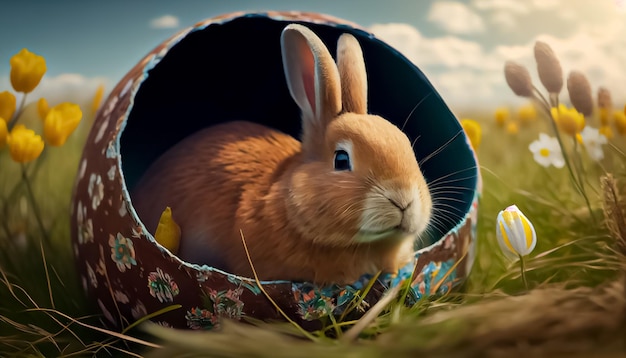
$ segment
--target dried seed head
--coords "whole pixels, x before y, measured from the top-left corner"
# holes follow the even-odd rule
[[[513,91],[517,95],[523,97],[531,97],[533,93],[533,87],[529,72],[526,68],[512,61],[506,61],[504,69],[505,74],[505,78],[509,86]]]
[[[602,200],[604,215],[607,226],[611,234],[616,241],[623,254],[626,254],[626,219],[624,210],[625,204],[620,196],[617,184],[617,182],[612,175],[609,173],[601,178]]]
[[[540,41],[536,41],[534,49],[534,54],[537,65],[538,73],[540,80],[549,93],[560,93],[563,86],[563,73],[560,62],[549,45]]]
[[[612,100],[610,92],[607,88],[601,86],[598,90],[598,95],[597,99],[599,108],[611,109],[612,107]]]
[[[593,102],[591,86],[587,78],[582,72],[576,71],[571,71],[567,81],[567,87],[572,105],[576,108],[577,111],[588,117],[593,113]]]

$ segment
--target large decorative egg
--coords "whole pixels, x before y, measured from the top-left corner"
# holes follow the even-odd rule
[[[151,228],[146,228],[134,208],[131,193],[141,175],[156,158],[180,140],[205,127],[232,120],[248,120],[278,129],[297,138],[300,131],[299,111],[289,94],[283,73],[279,38],[284,27],[291,22],[303,23],[314,31],[334,55],[337,38],[344,32],[352,33],[362,46],[368,73],[370,112],[388,119],[404,131],[411,141],[433,196],[436,218],[429,229],[431,245],[417,251],[413,262],[394,275],[378,276],[362,307],[372,306],[389,287],[410,279],[412,299],[447,292],[468,276],[474,257],[477,204],[481,185],[476,158],[458,121],[421,71],[399,52],[354,23],[318,13],[281,12],[227,14],[201,22],[163,42],[132,68],[113,90],[99,112],[85,146],[74,188],[71,229],[77,267],[86,293],[100,308],[107,326],[119,329],[149,314],[160,312],[151,320],[177,328],[208,329],[218,326],[223,318],[241,319],[246,316],[263,320],[284,320],[274,303],[290,318],[307,328],[315,328],[323,316],[344,313],[357,293],[373,278],[366,276],[350,285],[321,287],[305,282],[274,281],[262,283],[263,292],[252,278],[241,277],[213,268],[183,261],[156,242]]]

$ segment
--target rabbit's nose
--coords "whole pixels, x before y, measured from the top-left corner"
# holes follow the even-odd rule
[[[390,198],[388,198],[389,201],[403,213],[410,207],[413,202],[414,201],[411,201],[407,204],[403,204],[396,201]]]
[[[413,205],[416,201],[411,201],[403,207],[401,206],[397,206],[401,213],[401,219],[398,228],[407,233],[415,234],[423,231],[429,219],[426,219],[420,215],[420,205]]]

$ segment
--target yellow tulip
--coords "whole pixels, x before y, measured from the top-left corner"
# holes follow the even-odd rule
[[[32,130],[27,128],[21,124],[17,124],[12,130],[8,138],[7,142],[10,154],[13,160],[20,163],[26,163],[34,160],[39,157],[44,148],[44,143],[41,137]]]
[[[101,104],[103,97],[104,91],[104,87],[103,85],[99,85],[93,98],[91,111],[92,109],[92,114],[95,114],[99,108]]]
[[[51,108],[47,114],[44,123],[44,136],[48,144],[54,146],[62,146],[66,141],[70,134],[76,129],[82,118],[82,112],[79,106],[72,103],[65,102]]]
[[[510,116],[510,113],[508,108],[504,107],[499,107],[501,108],[497,108],[494,114],[495,121],[498,126],[503,127],[504,125],[508,120]]]
[[[168,249],[171,253],[176,254],[178,250],[181,236],[181,230],[178,224],[174,220],[172,216],[172,212],[170,207],[166,207],[161,216],[154,236],[156,241],[164,247]]]
[[[552,108],[551,111],[552,117],[557,124],[560,129],[567,134],[573,137],[578,133],[580,133],[585,126],[585,121],[584,116],[573,108],[569,109],[564,105],[560,104],[558,108]]]
[[[613,130],[612,130],[611,126],[606,125],[604,125],[599,128],[599,133],[604,135],[607,139],[612,139],[614,136]]]
[[[44,98],[40,98],[37,103],[37,106],[38,114],[41,120],[45,120],[50,109],[47,100]]]
[[[8,91],[3,91],[5,92],[0,92],[0,117],[5,119],[6,121],[10,121],[12,118],[16,109],[16,101],[15,97],[12,93]]]
[[[507,133],[513,135],[515,135],[519,133],[519,127],[517,123],[515,122],[509,122],[506,128]]]
[[[537,116],[537,112],[535,106],[532,104],[526,104],[528,105],[521,106],[518,110],[518,117],[521,124],[525,125],[532,122],[536,120]]]
[[[613,117],[614,126],[620,135],[626,135],[626,113],[624,112],[619,111],[615,111]]]
[[[606,126],[610,125],[610,110],[607,108],[599,108],[598,114],[599,112],[599,118],[601,126]]]
[[[481,138],[482,132],[480,125],[475,121],[471,119],[462,119],[461,124],[474,150],[478,150],[478,148],[481,142]]]
[[[20,92],[28,93],[35,89],[41,80],[47,69],[44,57],[35,54],[24,48],[10,59],[11,68],[10,75],[11,83],[15,91]]]
[[[3,148],[5,145],[7,141],[8,135],[8,131],[6,122],[4,119],[0,117],[0,148]]]
[[[581,134],[579,133],[578,132],[575,136],[575,138],[576,142],[582,145],[584,142]]]

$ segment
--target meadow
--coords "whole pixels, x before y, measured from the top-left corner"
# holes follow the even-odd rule
[[[408,356],[496,356],[530,354],[581,356],[609,356],[626,353],[624,339],[626,319],[626,207],[623,194],[626,189],[626,123],[624,103],[612,103],[609,90],[588,89],[564,79],[559,91],[544,89],[545,83],[528,87],[523,78],[513,74],[511,97],[520,91],[530,101],[522,107],[479,108],[457,113],[477,151],[484,186],[479,205],[477,255],[471,274],[462,287],[443,296],[422,299],[409,308],[399,296],[378,307],[382,313],[351,322],[329,322],[322,330],[305,333],[290,323],[225,322],[217,332],[182,332],[155,325],[134,325],[119,333],[102,328],[100,311],[85,298],[75,270],[69,232],[69,212],[72,189],[83,145],[101,101],[96,93],[93,103],[79,103],[83,116],[60,146],[46,146],[37,158],[22,164],[10,153],[15,141],[0,145],[0,356],[135,356],[158,357],[185,356],[256,357],[299,356],[357,357]],[[516,204],[535,228],[537,246],[521,260],[511,260],[504,254],[497,237],[498,213]],[[28,98],[21,112],[18,103],[15,118],[37,133],[44,133],[49,117],[36,98]],[[559,147],[539,148],[566,153],[565,163],[546,161],[549,155],[534,155],[529,147],[542,133],[561,139]],[[583,102],[592,97],[592,107],[581,127],[577,113],[590,110],[580,105],[578,88],[583,88]],[[588,142],[583,126],[597,129],[607,141]],[[564,102],[568,107],[550,117],[550,109]]]

